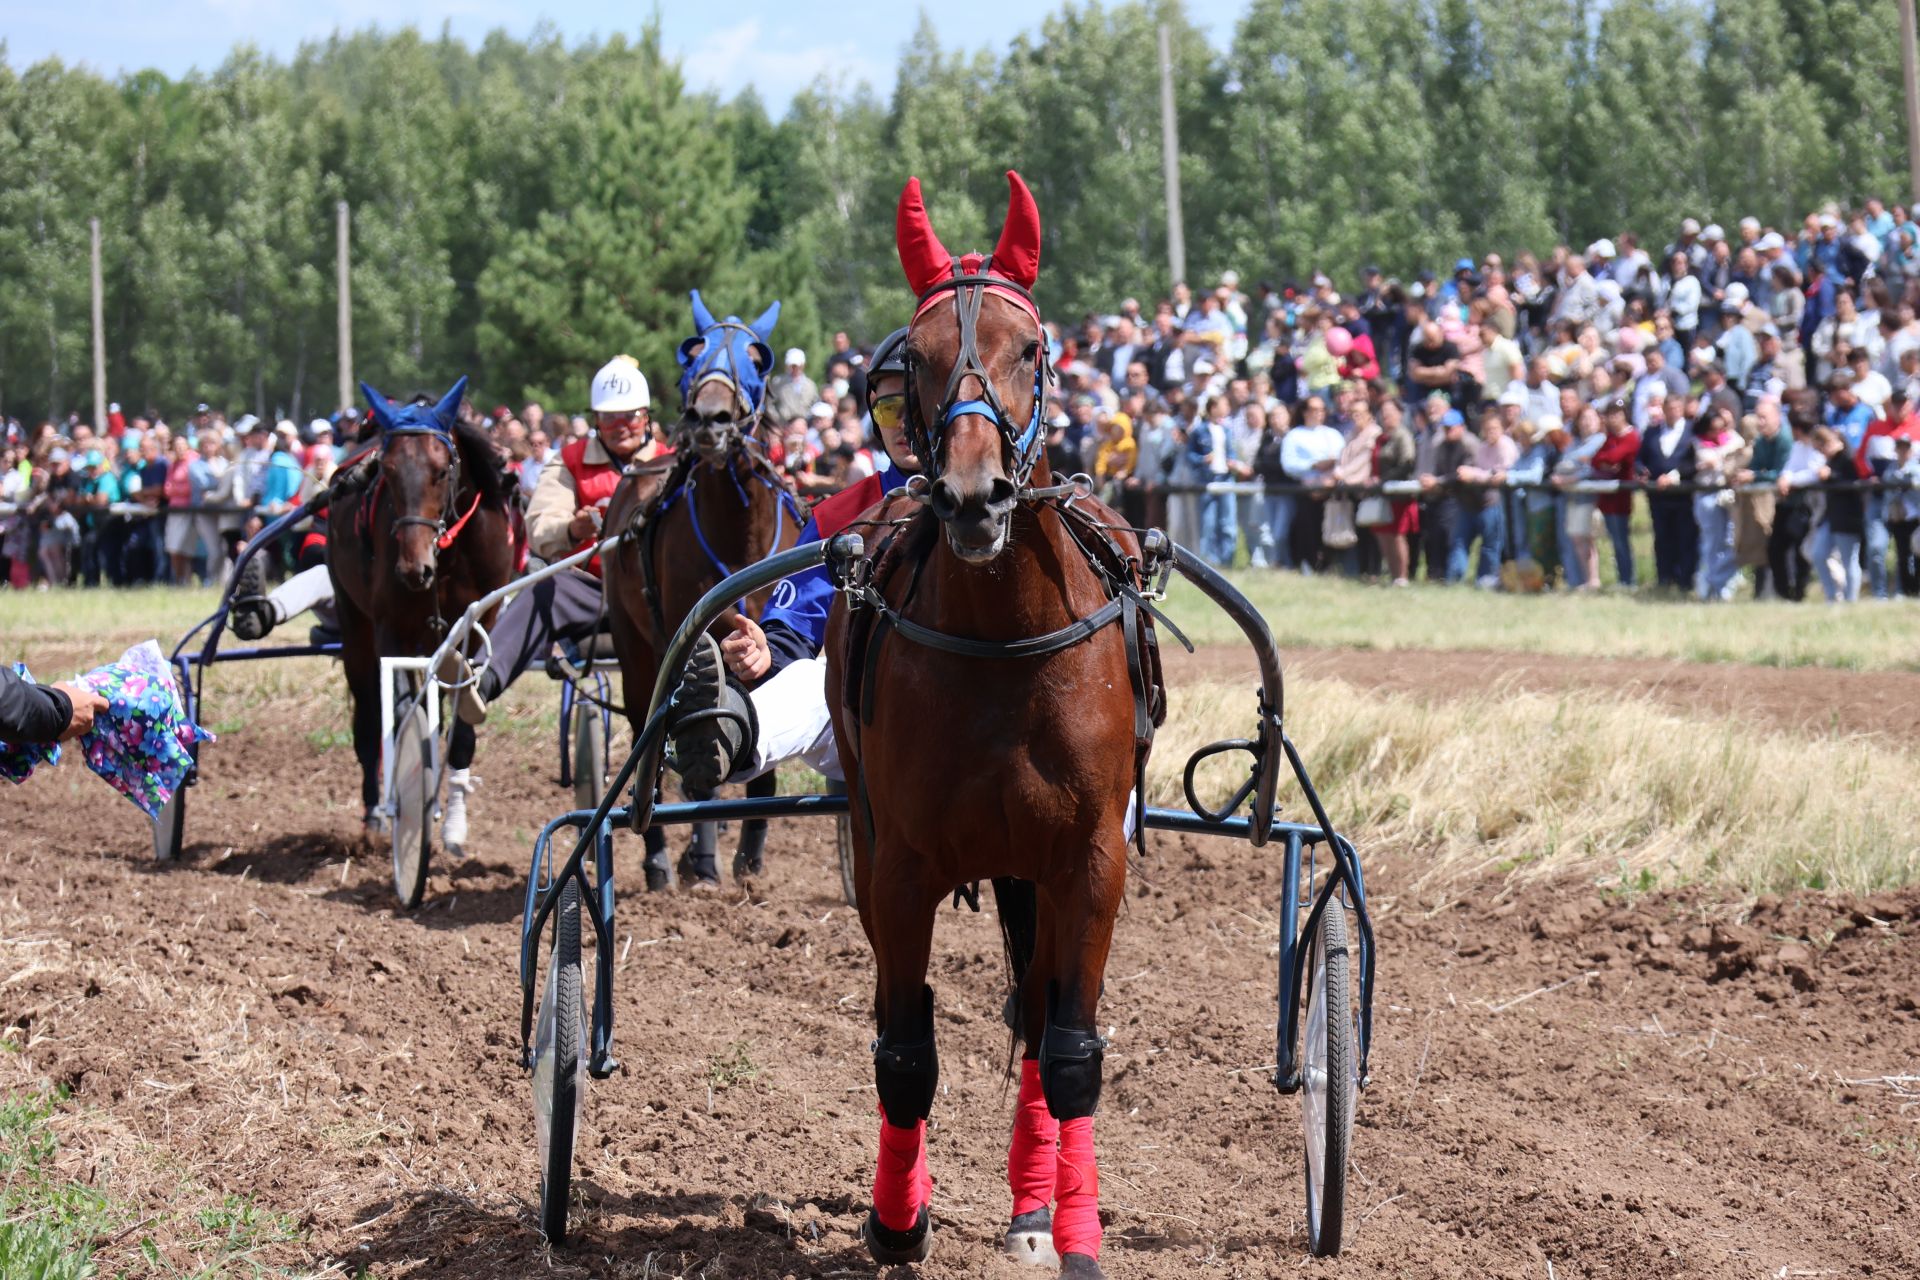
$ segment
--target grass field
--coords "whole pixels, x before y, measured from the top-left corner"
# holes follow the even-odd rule
[[[1920,602],[1900,601],[1838,609],[1815,603],[1746,602],[1712,606],[1639,594],[1518,596],[1459,587],[1418,586],[1396,590],[1330,577],[1311,578],[1270,570],[1238,570],[1231,579],[1263,613],[1281,645],[1380,649],[1501,650],[1581,657],[1638,657],[1790,667],[1808,666],[1858,670],[1920,670]],[[218,593],[204,589],[147,588],[124,591],[0,592],[0,661],[32,660],[36,650],[52,646],[64,655],[84,643],[89,651],[111,653],[129,643],[156,636],[165,648],[215,608]],[[1170,593],[1171,615],[1197,644],[1241,644],[1239,629],[1182,581],[1175,580]]]

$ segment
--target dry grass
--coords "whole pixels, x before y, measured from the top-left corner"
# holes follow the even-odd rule
[[[1610,888],[1632,891],[1699,881],[1750,894],[1806,887],[1864,892],[1920,880],[1920,834],[1912,824],[1911,780],[1920,773],[1920,755],[1902,746],[1860,737],[1780,735],[1727,719],[1675,715],[1649,702],[1580,692],[1555,697],[1501,687],[1468,699],[1443,700],[1373,693],[1336,681],[1301,681],[1289,689],[1289,727],[1334,819],[1366,849],[1389,850],[1424,868],[1408,886],[1423,899],[1443,900],[1459,887],[1494,873],[1526,879],[1573,874]],[[1181,803],[1178,773],[1192,749],[1217,737],[1251,731],[1252,696],[1245,688],[1209,685],[1173,689],[1170,719],[1157,744],[1150,794],[1155,803]],[[1214,762],[1203,775],[1202,798],[1225,796],[1246,758]],[[1281,792],[1293,818],[1305,812],[1295,787]]]

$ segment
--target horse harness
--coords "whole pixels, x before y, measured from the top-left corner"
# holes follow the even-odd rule
[[[880,654],[889,633],[920,646],[965,657],[1003,660],[1046,657],[1087,641],[1114,623],[1121,627],[1133,700],[1136,790],[1144,804],[1144,772],[1155,731],[1165,720],[1166,698],[1155,621],[1163,624],[1190,653],[1194,646],[1156,604],[1172,564],[1171,543],[1151,530],[1140,555],[1129,555],[1098,518],[1074,504],[1085,492],[1077,483],[1029,493],[1037,519],[1052,511],[1102,585],[1108,601],[1090,614],[1044,634],[1006,642],[954,635],[929,628],[903,616],[913,599],[934,541],[930,511],[882,524],[886,529],[871,553],[846,567],[838,584],[849,610],[843,699],[856,727],[871,724]],[[888,602],[885,589],[903,569],[909,575],[898,606]],[[862,771],[857,789],[871,839],[872,819]],[[1135,823],[1136,845],[1144,858],[1144,823]]]
[[[479,509],[485,493],[478,485],[473,486],[472,497],[458,517],[449,523],[449,517],[459,507],[460,487],[464,474],[459,446],[451,431],[421,423],[406,423],[381,429],[381,439],[377,446],[370,446],[350,457],[340,470],[346,474],[331,487],[334,494],[357,490],[365,493],[358,514],[362,558],[370,564],[372,555],[372,520],[385,484],[384,468],[380,466],[386,437],[404,435],[424,435],[439,440],[448,451],[447,489],[438,518],[396,514],[389,527],[393,533],[415,524],[434,529],[436,549],[448,551]],[[428,624],[434,634],[444,634],[449,626],[443,606],[442,590],[446,575],[436,575],[433,587],[434,613]],[[514,527],[513,503],[509,504],[509,526]],[[369,470],[373,476],[370,486],[364,479]]]

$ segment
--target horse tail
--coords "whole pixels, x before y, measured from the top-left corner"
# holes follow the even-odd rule
[[[995,877],[992,881],[1009,980],[1010,992],[1004,1014],[1010,1033],[1007,1070],[1011,1079],[1016,1054],[1022,1038],[1022,998],[1024,982],[1033,957],[1037,938],[1037,887],[1032,881],[1011,877]]]

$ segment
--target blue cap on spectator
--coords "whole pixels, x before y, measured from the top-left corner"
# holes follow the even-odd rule
[[[81,464],[82,468],[97,468],[103,464],[104,458],[101,452],[97,450],[88,450],[82,455]]]
[[[1465,419],[1459,411],[1454,409],[1450,409],[1443,414],[1440,421],[1443,428],[1465,425]]]
[[[1474,269],[1474,262],[1472,258],[1468,257],[1462,257],[1456,261],[1454,269],[1456,273],[1464,271],[1470,271]]]

